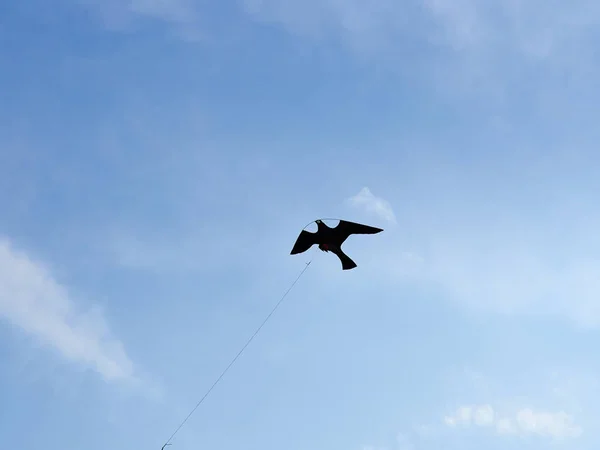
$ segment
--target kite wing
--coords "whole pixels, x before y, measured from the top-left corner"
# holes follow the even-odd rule
[[[338,225],[333,229],[341,238],[342,242],[346,240],[350,235],[355,234],[376,234],[384,230],[382,229],[357,223],[347,221],[343,220],[340,220]]]
[[[309,232],[305,230],[302,230],[299,235],[296,241],[290,254],[292,255],[295,254],[302,253],[306,251],[313,245],[316,243],[315,236],[316,238],[316,233]]]

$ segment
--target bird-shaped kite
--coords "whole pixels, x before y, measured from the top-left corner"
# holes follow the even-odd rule
[[[320,250],[327,252],[331,252],[338,256],[342,264],[342,270],[348,270],[357,267],[356,263],[342,251],[341,246],[348,237],[353,234],[375,234],[384,230],[382,229],[357,223],[341,220],[337,226],[333,228],[329,227],[321,220],[315,220],[318,228],[316,233],[310,232],[303,229],[300,233],[291,251],[292,255],[307,251],[312,245],[317,244]]]

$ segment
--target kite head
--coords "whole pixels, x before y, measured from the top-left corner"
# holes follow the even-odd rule
[[[329,227],[320,219],[316,219],[315,222],[317,226],[320,231],[324,229],[328,229]]]

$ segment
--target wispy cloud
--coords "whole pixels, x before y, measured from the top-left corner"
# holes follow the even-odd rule
[[[405,2],[378,0],[367,2],[356,0],[341,1],[331,0],[242,0],[239,5],[246,17],[258,23],[268,23],[298,37],[316,42],[340,42],[356,54],[377,61],[377,68],[386,60],[395,68],[404,67],[406,55],[427,55],[411,59],[411,72],[444,88],[480,91],[483,86],[492,94],[501,94],[504,85],[512,85],[515,80],[541,71],[562,74],[567,70],[572,81],[584,79],[593,81],[597,78],[589,71],[594,60],[594,29],[600,21],[600,7],[592,0],[581,0],[560,4],[535,1],[416,0]],[[108,26],[116,29],[129,27],[139,19],[151,19],[173,27],[181,38],[191,40],[206,39],[209,20],[201,21],[212,12],[203,1],[195,0],[136,0],[131,2],[87,0],[73,0],[98,13]],[[552,82],[552,76],[545,76],[545,83],[537,84],[538,88]]]
[[[589,54],[593,49],[593,41],[588,40],[600,20],[600,7],[592,0],[579,0],[562,4],[536,1],[516,0],[512,1],[488,0],[483,2],[472,0],[415,0],[407,2],[380,0],[365,2],[358,0],[337,1],[333,0],[241,0],[241,8],[254,20],[278,25],[292,34],[318,40],[333,38],[358,51],[398,56],[398,52],[386,51],[405,44],[409,35],[431,48],[446,48],[468,58],[461,60],[474,70],[484,64],[495,67],[507,57],[522,57],[529,61],[546,62],[558,57],[566,63],[577,55]],[[118,27],[140,18],[152,19],[178,25],[198,24],[200,18],[206,11],[206,4],[199,0],[137,0],[126,2],[115,0],[72,0],[97,12],[111,25]]]
[[[575,1],[567,4],[519,0],[508,2],[497,0],[490,0],[483,2],[472,0],[463,0],[455,2],[448,0],[423,0],[424,6],[442,27],[447,42],[457,49],[463,50],[467,49],[490,50],[490,46],[510,48],[527,57],[540,60],[567,50],[564,46],[573,40],[585,36],[600,19],[600,9],[595,2],[584,0]]]
[[[411,56],[410,73],[447,95],[458,96],[471,92],[486,93],[486,100],[503,101],[506,89],[514,88],[514,84],[543,73],[544,82],[532,84],[531,92],[545,89],[550,97],[552,92],[573,89],[564,82],[565,71],[574,83],[595,82],[596,78],[592,66],[597,59],[593,51],[595,43],[594,30],[600,20],[600,8],[596,2],[588,0],[560,3],[519,0],[510,1],[492,0],[417,0],[406,2],[383,0],[364,2],[357,0],[312,2],[301,0],[245,0],[244,5],[249,14],[257,20],[278,26],[294,35],[320,42],[331,40],[339,42],[358,56],[377,61],[377,67],[386,66],[395,70],[405,70],[407,55],[424,55],[417,57]]]
[[[43,344],[53,348],[64,358],[74,363],[81,364],[94,369],[107,381],[135,381],[133,364],[126,353],[122,343],[112,335],[100,309],[96,306],[85,312],[79,312],[66,287],[58,283],[43,264],[34,260],[24,252],[14,248],[9,239],[3,238],[0,242],[0,318],[19,328]]]
[[[297,0],[288,1],[276,0],[243,0],[244,9],[258,21],[281,25],[290,32],[299,36],[320,40],[338,37],[356,49],[367,46],[371,48],[374,43],[383,44],[382,38],[390,38],[389,34],[399,27],[407,26],[407,13],[411,8],[405,3],[386,0],[379,0],[366,3],[359,0],[351,0],[342,2],[333,0],[309,0],[305,1]]]
[[[460,407],[450,415],[444,417],[445,425],[452,428],[473,426],[490,428],[502,435],[535,435],[557,439],[568,438],[578,438],[583,432],[582,427],[576,423],[572,416],[563,411],[555,412],[522,408],[510,415],[499,415],[491,405],[469,405]]]
[[[385,199],[375,196],[368,187],[363,187],[359,193],[347,200],[349,205],[362,209],[368,213],[373,214],[384,220],[392,223],[396,223],[396,218],[390,203]]]
[[[490,50],[492,46],[512,49],[537,59],[544,58],[557,51],[565,49],[564,45],[592,31],[594,25],[600,21],[600,8],[594,1],[584,0],[561,4],[533,1],[517,0],[508,2],[499,0],[476,1],[472,0],[416,0],[408,2],[395,2],[387,0],[377,0],[367,3],[357,0],[341,1],[327,0],[322,2],[295,0],[243,0],[246,10],[259,19],[280,24],[293,32],[323,36],[334,33],[348,37],[358,34],[364,38],[385,35],[386,39],[401,40],[400,31],[409,31],[434,44],[446,46],[458,51]],[[418,22],[423,30],[414,30]]]
[[[585,327],[595,327],[600,325],[600,305],[597,300],[597,294],[600,290],[600,262],[576,251],[575,241],[568,250],[566,244],[555,241],[553,245],[558,253],[565,251],[561,256],[550,257],[533,242],[526,242],[516,233],[511,237],[489,229],[487,234],[495,236],[493,242],[475,232],[462,234],[444,234],[445,238],[433,238],[418,272],[411,273],[416,278],[436,285],[457,301],[470,308],[504,314],[545,314],[562,315]],[[556,263],[558,259],[562,260],[561,264]]]
[[[116,31],[129,30],[138,20],[152,20],[172,26],[181,38],[188,40],[196,40],[202,32],[199,28],[200,10],[201,2],[194,0],[135,0],[126,2],[115,0],[100,1],[96,0],[74,0],[74,4],[88,9],[98,16],[109,29]]]

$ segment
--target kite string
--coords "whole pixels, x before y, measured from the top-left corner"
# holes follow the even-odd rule
[[[263,321],[235,356],[200,400],[180,424],[165,443],[162,448],[164,449],[172,440],[193,414],[196,410],[204,401],[233,365],[249,345],[275,312],[302,276],[312,262],[312,257],[297,277]]]

